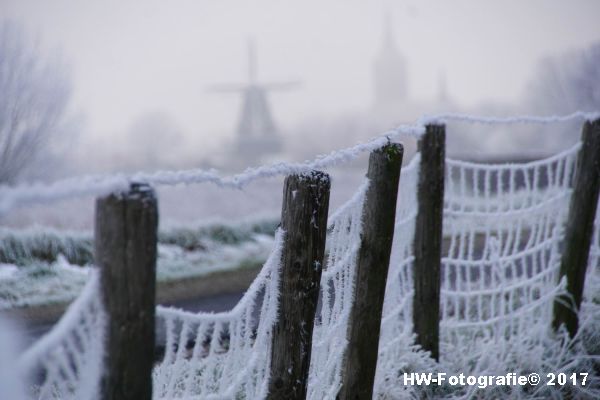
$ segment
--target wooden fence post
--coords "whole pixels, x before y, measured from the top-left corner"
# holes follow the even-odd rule
[[[313,171],[309,173],[289,176],[285,179],[281,222],[281,226],[285,233],[279,288],[280,292],[279,317],[273,329],[272,348],[268,399],[305,399],[306,395],[311,354],[312,334],[318,299],[326,239],[330,184],[329,176],[319,171]]]
[[[593,235],[593,230],[600,188],[600,118],[592,122],[588,121],[584,124],[582,132],[582,147],[580,152],[575,175],[574,188],[571,197],[564,242],[565,246],[562,256],[559,279],[565,276],[567,277],[567,295],[558,296],[554,303],[554,311],[553,326],[555,330],[564,323],[571,337],[576,335],[578,328],[578,313],[581,304],[588,261],[590,247]]]
[[[95,249],[95,261],[101,272],[101,282],[103,301],[108,320],[104,366],[104,372],[101,384],[101,400],[150,400],[152,396],[152,375],[155,334],[155,295],[158,211],[154,191],[146,184],[132,184],[129,191],[98,198],[96,202]]]
[[[337,399],[372,399],[377,360],[382,311],[394,231],[399,179],[403,155],[403,148],[401,144],[390,144],[370,153],[368,174],[369,184],[362,213],[362,232],[355,279],[354,298],[350,313],[347,331],[348,344],[342,369],[342,387]]]
[[[439,360],[440,283],[441,254],[442,246],[442,231],[444,195],[445,157],[445,125],[427,125],[425,134],[421,138],[419,142],[420,156],[420,171],[418,185],[418,210],[416,221],[414,244],[414,273],[413,324],[417,342],[424,350],[429,351],[435,360]]]

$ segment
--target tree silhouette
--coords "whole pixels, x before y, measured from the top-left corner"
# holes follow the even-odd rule
[[[544,115],[563,115],[578,111],[595,112],[600,110],[600,41],[588,47],[569,51],[546,57],[539,61],[534,71],[533,76],[526,87],[523,108],[535,114]],[[528,134],[521,134],[522,147],[544,148],[556,151],[576,142],[580,138],[581,121],[574,121],[569,123],[546,126],[542,131],[538,128],[528,127]]]
[[[539,112],[550,113],[568,113],[576,110],[589,111],[595,111],[600,110],[600,43],[596,43],[582,50],[575,50],[542,59],[538,64],[534,77],[531,81],[528,90],[530,101]]]
[[[0,183],[12,183],[18,180],[28,168],[33,168],[41,153],[52,137],[56,137],[61,130],[65,112],[70,96],[70,83],[60,62],[55,58],[43,59],[36,43],[30,40],[21,26],[14,21],[0,21]],[[36,167],[43,169],[43,164]]]

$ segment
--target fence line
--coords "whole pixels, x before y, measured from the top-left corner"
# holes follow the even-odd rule
[[[382,315],[377,316],[382,332],[361,328],[356,335],[378,335],[381,353],[368,350],[375,362],[366,373],[376,378],[368,383],[377,395],[398,396],[415,394],[415,388],[402,385],[399,373],[408,365],[412,371],[456,370],[481,375],[518,367],[513,362],[526,359],[529,370],[552,364],[555,373],[591,369],[586,362],[593,358],[574,342],[569,342],[562,331],[552,337],[550,329],[552,299],[564,295],[565,281],[558,282],[559,259],[566,214],[566,201],[555,206],[544,199],[544,185],[539,178],[541,166],[546,166],[550,182],[576,199],[577,190],[568,190],[572,182],[580,179],[581,173],[570,174],[578,160],[568,151],[560,153],[565,159],[557,162],[557,156],[523,166],[525,185],[517,185],[515,173],[505,183],[498,175],[497,188],[491,191],[491,171],[474,164],[457,164],[460,190],[444,194],[444,179],[453,180],[441,167],[436,175],[442,186],[434,210],[440,214],[436,234],[423,235],[428,243],[427,259],[439,266],[432,286],[437,295],[417,308],[419,255],[412,242],[418,239],[421,205],[434,195],[419,196],[427,169],[444,166],[443,136],[425,135],[421,139],[438,141],[435,149],[420,145],[420,168],[410,166],[402,172],[399,213],[392,220],[396,231],[389,271],[387,283]],[[292,227],[305,226],[322,239],[313,254],[308,232],[296,236],[294,249],[286,257],[285,242],[279,241],[270,258],[244,298],[232,312],[212,315],[156,309],[165,331],[164,361],[154,368],[154,391],[156,399],[197,395],[205,398],[275,396],[281,386],[273,369],[293,377],[291,390],[281,389],[297,398],[304,398],[308,383],[319,391],[308,391],[308,399],[320,399],[319,392],[335,397],[343,384],[343,354],[352,358],[353,341],[347,326],[357,304],[370,296],[355,289],[374,277],[359,273],[362,247],[371,222],[363,222],[364,190],[378,181],[369,175],[370,186],[362,185],[357,196],[337,212],[329,233],[332,240],[325,272],[321,273],[328,202],[323,198],[315,202],[321,211],[300,207],[293,213],[284,206],[281,217],[303,214],[301,220],[282,224],[289,241]],[[78,399],[91,398],[77,392],[86,388],[79,370],[95,356],[77,353],[104,331],[93,328],[98,321],[85,322],[95,311],[81,315],[83,322],[54,349],[46,349],[46,382],[40,398],[49,398],[55,386]],[[439,309],[443,331],[429,343],[414,343],[413,329],[420,329],[412,319],[414,312]],[[117,231],[136,237],[137,246],[126,246],[128,254],[133,249],[145,254],[154,244],[144,242],[137,233],[157,228],[154,220],[143,229],[130,229],[138,225],[132,220],[126,227],[96,230],[97,237],[111,238]],[[233,188],[240,182],[282,172],[293,164],[279,164],[282,169],[262,167],[228,178],[216,178],[213,172],[201,178],[219,184],[228,181]],[[489,207],[491,201],[522,196],[526,206],[539,207],[540,214],[526,214],[512,209],[501,212]],[[281,347],[273,340],[291,326],[299,327],[301,340],[281,340]],[[286,323],[287,317],[309,305],[311,310],[302,322]],[[309,282],[285,276],[300,270],[319,276]],[[315,162],[334,163],[353,153],[333,153]],[[284,352],[296,353],[295,362],[273,362]],[[285,198],[301,203],[302,193],[291,187]],[[533,394],[540,397],[560,388],[544,388],[542,384]],[[354,150],[389,142],[389,138],[378,138]],[[130,349],[122,344],[110,352],[125,357]],[[452,205],[466,202],[475,206],[454,213]],[[600,381],[592,379],[588,392],[599,394]],[[321,289],[321,308],[315,320],[316,294]],[[437,348],[444,350],[437,364],[423,350],[430,350],[437,362]],[[116,285],[102,288],[105,300]],[[592,314],[600,315],[600,306],[589,305]],[[117,201],[127,201],[127,194],[112,196]],[[589,173],[600,174],[598,160]],[[92,376],[98,369],[95,363],[88,363]],[[120,284],[130,285],[133,279],[124,276]],[[509,388],[511,395],[521,395],[520,388]],[[320,362],[310,362],[312,348]],[[373,304],[363,309],[379,314]],[[318,186],[302,178],[313,191]],[[378,246],[369,243],[366,252],[371,252]],[[106,261],[119,269],[120,261]],[[315,343],[311,345],[312,329],[313,319]],[[473,388],[466,388],[466,395],[473,394]],[[593,185],[596,201],[599,188]],[[580,114],[560,118],[581,118]],[[170,184],[166,175],[161,184]],[[76,321],[77,315],[64,321]],[[355,390],[342,397],[352,397]],[[289,281],[303,284],[285,285]],[[490,390],[485,395],[498,395]]]

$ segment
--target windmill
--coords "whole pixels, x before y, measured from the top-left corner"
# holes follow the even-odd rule
[[[211,86],[209,90],[213,92],[226,93],[242,93],[242,105],[238,119],[236,131],[236,141],[234,147],[234,159],[238,160],[247,165],[259,163],[269,156],[279,153],[283,147],[283,142],[272,116],[267,96],[268,92],[288,90],[297,86],[299,82],[295,81],[274,83],[259,83],[257,77],[257,65],[255,45],[253,39],[248,39],[248,82],[244,84],[224,84]]]

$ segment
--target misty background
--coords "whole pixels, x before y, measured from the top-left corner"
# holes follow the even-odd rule
[[[500,116],[523,114],[547,115],[600,110],[600,25],[596,22],[600,4],[595,0],[560,1],[556,0],[514,1],[373,1],[343,0],[288,2],[271,1],[99,1],[79,2],[72,0],[36,1],[0,0],[2,84],[10,80],[10,69],[32,64],[41,66],[21,75],[25,84],[6,86],[0,104],[12,111],[12,98],[36,98],[19,103],[35,117],[22,132],[37,132],[26,147],[33,154],[3,159],[6,176],[1,182],[9,184],[35,180],[50,180],[93,173],[188,168],[216,168],[230,173],[272,161],[300,161],[374,137],[400,123],[411,123],[424,114],[455,112]],[[579,138],[579,126],[571,124],[549,127],[491,127],[456,124],[448,127],[448,153],[457,157],[480,160],[521,160],[544,156],[567,147]],[[280,180],[261,187],[247,189],[242,199],[207,188],[171,189],[160,197],[173,219],[189,220],[188,209],[207,203],[213,206],[193,217],[235,216],[279,210]],[[72,204],[64,202],[55,216],[34,209],[5,223],[45,223],[59,225],[89,226],[90,216],[74,223],[66,216],[74,213]],[[365,168],[359,162],[355,172],[342,171],[337,179],[345,189],[339,195],[339,202],[354,188]],[[406,162],[415,144],[408,140]],[[45,120],[39,117],[51,109],[53,113]],[[24,164],[18,171],[8,170],[18,164]],[[30,63],[15,62],[17,55]],[[20,96],[27,87],[31,96]]]

